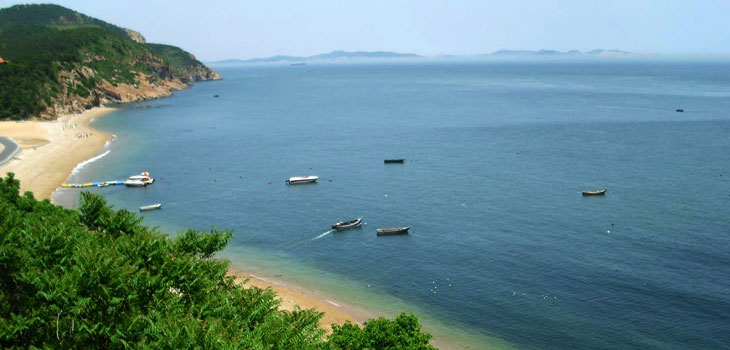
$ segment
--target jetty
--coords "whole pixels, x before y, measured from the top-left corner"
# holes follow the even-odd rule
[[[151,177],[148,172],[144,171],[139,175],[135,175],[131,176],[126,180],[114,180],[108,181],[90,182],[78,184],[69,183],[65,183],[60,186],[63,188],[81,188],[98,187],[102,187],[124,185],[131,187],[143,187],[150,184],[154,183],[154,178]]]

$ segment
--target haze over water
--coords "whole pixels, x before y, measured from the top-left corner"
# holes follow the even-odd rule
[[[709,63],[570,63],[334,64],[330,65],[217,67],[225,80],[198,84],[167,99],[137,104],[99,120],[97,127],[118,134],[110,153],[71,178],[75,181],[122,179],[146,169],[158,180],[147,189],[94,188],[119,209],[160,202],[164,209],[146,214],[145,222],[169,231],[186,228],[236,230],[226,257],[314,287],[324,278],[343,299],[377,304],[381,295],[391,304],[427,313],[429,319],[476,334],[490,335],[526,349],[706,349],[727,347],[730,298],[727,274],[730,269],[730,182],[730,114],[730,65]],[[325,235],[332,223],[364,215],[366,227]],[[412,225],[410,236],[376,237],[374,228]],[[285,178],[306,174],[321,176],[316,185],[285,186]],[[606,197],[582,197],[580,190],[608,188]],[[383,165],[384,158],[407,158],[404,165]]]

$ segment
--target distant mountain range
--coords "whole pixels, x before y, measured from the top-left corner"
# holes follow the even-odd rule
[[[382,51],[359,51],[351,52],[338,50],[327,53],[311,56],[292,56],[280,55],[263,58],[256,58],[243,60],[239,59],[229,59],[220,61],[210,62],[212,64],[254,63],[297,62],[322,61],[360,60],[365,59],[369,60],[376,59],[393,59],[416,58],[420,58],[421,56],[409,53],[401,53]]]
[[[359,51],[351,52],[338,50],[323,54],[308,56],[296,56],[280,55],[263,58],[241,59],[231,59],[209,62],[211,64],[267,63],[274,63],[285,62],[292,63],[319,62],[371,60],[426,59],[430,58],[441,59],[509,58],[532,58],[536,59],[547,58],[577,58],[604,57],[608,58],[619,57],[634,57],[639,55],[634,53],[614,49],[610,50],[598,49],[583,52],[576,50],[565,51],[549,50],[544,49],[542,50],[499,50],[489,54],[473,55],[442,55],[434,57],[426,57],[411,53],[402,53],[383,51]]]

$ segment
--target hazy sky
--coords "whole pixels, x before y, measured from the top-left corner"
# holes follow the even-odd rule
[[[423,55],[488,53],[500,49],[549,49],[566,50],[617,49],[645,53],[708,55],[730,55],[730,0],[514,0],[365,0],[361,1],[317,0],[258,1],[196,0],[48,0],[97,18],[141,32],[151,42],[169,43],[184,48],[203,60],[261,57],[279,54],[308,55],[336,50],[381,50],[418,53]],[[0,8],[29,1],[0,0]]]

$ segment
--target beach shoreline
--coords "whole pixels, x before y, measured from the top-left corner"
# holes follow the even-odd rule
[[[325,313],[323,317],[320,321],[320,326],[330,335],[333,323],[342,324],[349,321],[355,324],[361,325],[367,320],[376,316],[369,313],[364,310],[360,310],[345,304],[327,299],[327,297],[296,285],[278,279],[258,276],[238,266],[231,265],[228,269],[228,274],[235,277],[237,282],[241,283],[247,280],[244,287],[250,287],[252,286],[264,289],[269,288],[276,292],[277,298],[281,301],[280,309],[291,311],[297,306],[303,309],[315,308],[319,312]]]
[[[21,180],[21,192],[31,191],[38,200],[51,199],[53,194],[69,177],[77,165],[101,153],[112,138],[111,134],[95,129],[90,125],[93,121],[118,109],[104,106],[92,108],[80,114],[66,114],[53,121],[0,121],[0,136],[9,137],[19,144],[21,149],[10,161],[0,166],[0,172],[4,177],[7,172],[13,172],[16,179]]]

